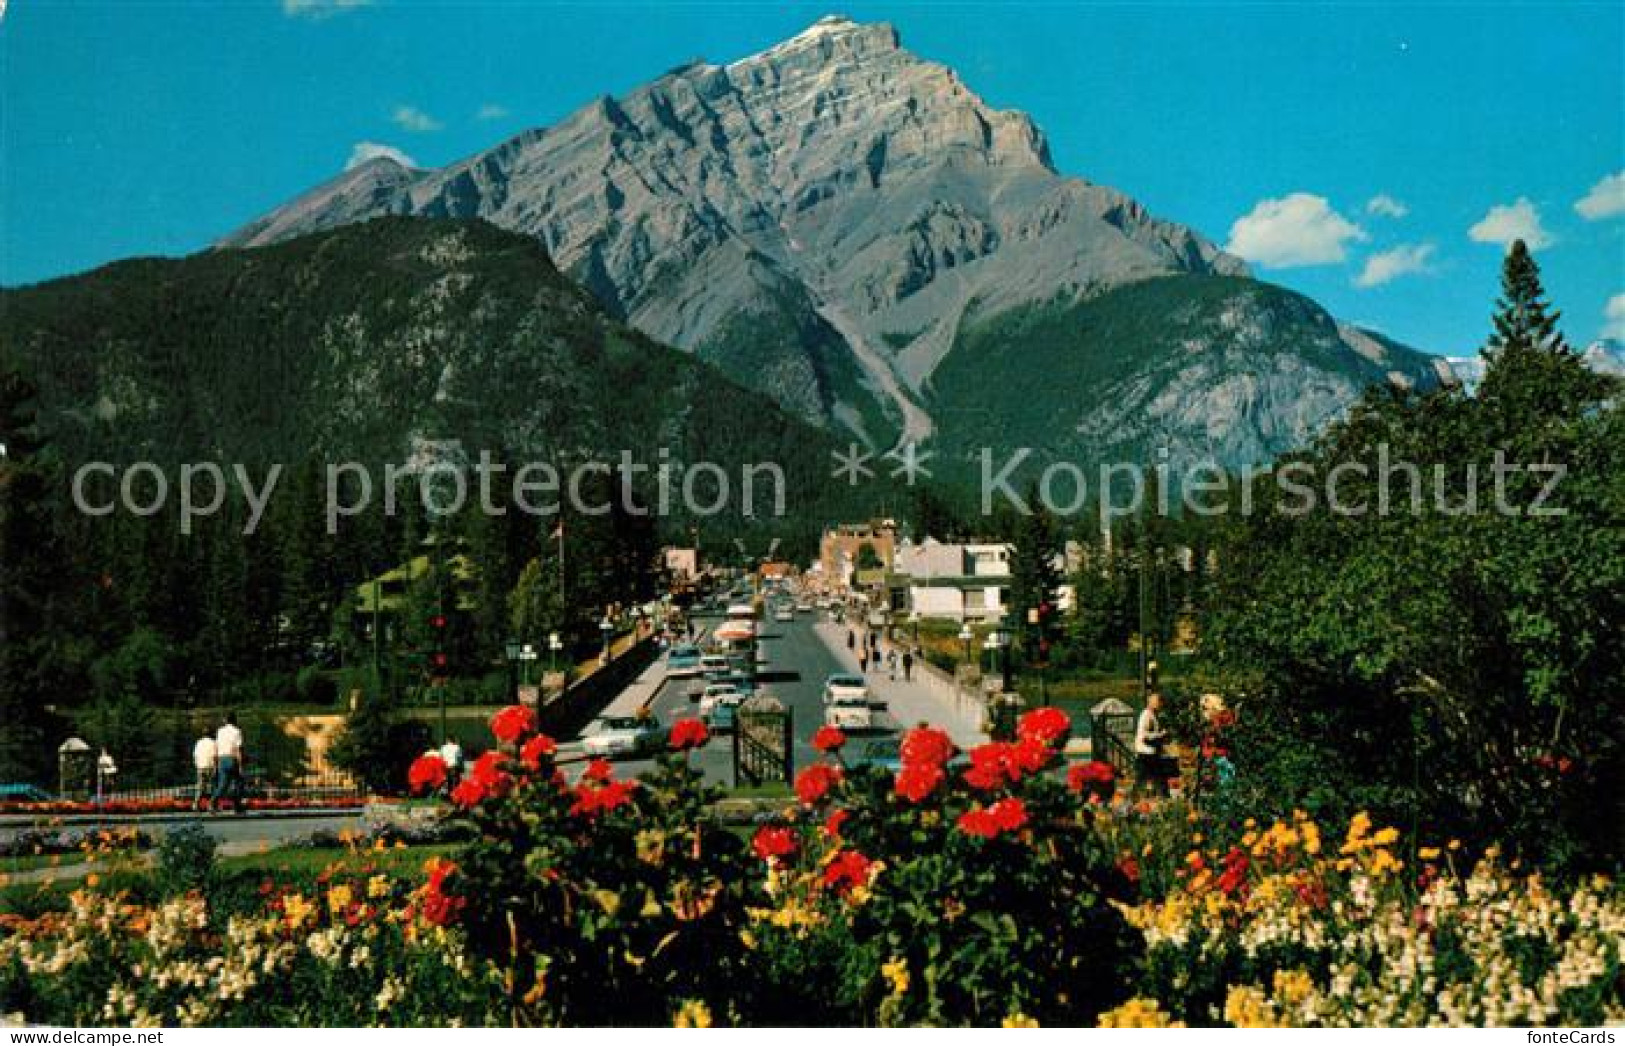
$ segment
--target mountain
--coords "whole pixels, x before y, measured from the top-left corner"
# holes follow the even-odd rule
[[[133,260],[31,287],[0,292],[0,342],[38,389],[40,424],[65,460],[250,463],[474,461],[481,450],[513,463],[543,461],[566,467],[588,460],[616,462],[624,449],[640,464],[658,465],[663,447],[674,466],[714,461],[734,479],[731,516],[736,519],[742,463],[774,462],[785,470],[788,510],[817,518],[834,511],[826,480],[830,436],[685,354],[654,342],[606,315],[595,300],[559,273],[535,240],[479,222],[388,218],[321,232],[257,251],[209,251],[179,260]]]
[[[1160,283],[1163,304],[1220,310],[1199,320],[1209,340],[1242,369],[1207,373],[1230,390],[1211,415],[1189,397],[1141,397],[1153,415],[1139,419],[1192,451],[1213,449],[1229,464],[1279,452],[1347,404],[1359,385],[1389,370],[1416,385],[1438,380],[1429,359],[1359,332],[1336,327],[1329,340],[1323,311],[1296,307],[1239,316],[1252,302],[1284,300],[1273,288],[1246,294],[1247,267],[1191,229],[1154,217],[1128,195],[1057,172],[1040,129],[1023,113],[993,110],[948,68],[905,51],[893,27],[830,17],[763,53],[727,65],[687,64],[620,98],[600,98],[551,128],[533,130],[444,169],[411,170],[385,158],[358,166],[225,238],[224,245],[247,247],[381,214],[475,216],[540,239],[561,269],[586,286],[611,312],[655,339],[692,351],[811,421],[848,429],[873,446],[932,439],[950,419],[991,410],[1015,383],[1033,388],[1039,413],[1060,415],[1096,393],[1072,383],[1073,371],[1092,371],[1096,360],[1059,359],[1050,380],[1031,382],[1020,372],[1024,356],[1054,356],[1044,345],[1009,344],[990,351],[979,331],[1020,332],[1033,309],[1053,311],[1062,325],[1084,305],[1139,282],[1173,276],[1231,278],[1237,296],[1212,295],[1201,281]],[[1286,376],[1284,360],[1250,361],[1246,332],[1266,323],[1270,343],[1296,359],[1296,377],[1262,384],[1243,380],[1259,367]],[[1124,377],[1174,374],[1163,359],[1133,359],[1136,347],[1095,346],[1089,351],[1125,353]],[[1313,411],[1291,396],[1294,379],[1312,392]],[[1231,418],[1241,427],[1216,440]]]

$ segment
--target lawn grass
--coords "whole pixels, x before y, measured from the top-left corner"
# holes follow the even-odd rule
[[[373,866],[378,873],[415,881],[423,878],[423,864],[432,856],[448,856],[460,849],[460,844],[433,844],[420,846],[373,848],[283,846],[266,852],[221,858],[218,863],[219,872],[229,875],[262,875],[269,878],[288,877],[299,879],[316,876],[334,864]]]

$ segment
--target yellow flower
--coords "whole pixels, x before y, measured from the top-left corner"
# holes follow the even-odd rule
[[[1392,846],[1399,838],[1398,831],[1390,826],[1379,831],[1372,837],[1371,842],[1373,846],[1382,847]]]
[[[391,883],[387,876],[380,874],[371,877],[368,882],[367,893],[370,898],[381,899],[388,896],[391,891]]]
[[[882,965],[881,973],[891,986],[892,995],[901,996],[907,992],[910,985],[910,979],[906,959],[896,958]]]
[[[674,1019],[674,1027],[702,1029],[711,1027],[713,1023],[712,1015],[708,1007],[702,1000],[684,1000]]]
[[[1297,1005],[1306,999],[1314,990],[1313,981],[1307,973],[1301,970],[1284,970],[1275,972],[1273,983],[1274,993],[1277,999],[1289,1005]]]
[[[1005,1017],[1002,1022],[1002,1028],[1039,1028],[1040,1024],[1036,1019],[1030,1018],[1018,1011]]]
[[[332,887],[328,892],[327,898],[329,910],[335,914],[342,913],[350,906],[354,899],[352,888],[347,884],[342,883]]]
[[[1171,1020],[1168,1014],[1161,1011],[1158,1001],[1151,999],[1133,998],[1116,1008],[1102,1013],[1097,1021],[1100,1028],[1139,1028],[1184,1027],[1184,1023]]]
[[[1439,847],[1423,847],[1418,850],[1418,856],[1421,860],[1428,861],[1437,860],[1441,854]]]
[[[1285,1023],[1276,1015],[1274,1006],[1257,987],[1250,986],[1231,986],[1225,1002],[1224,1015],[1226,1021],[1237,1028],[1261,1028],[1286,1027]]]

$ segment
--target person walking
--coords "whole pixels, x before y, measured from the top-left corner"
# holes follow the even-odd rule
[[[854,631],[849,628],[847,632],[846,644],[849,651],[855,649],[856,645],[856,637]]]
[[[235,810],[239,814],[244,813],[243,736],[237,725],[234,713],[228,713],[223,724],[214,736],[217,765],[216,782],[211,804],[213,810],[219,811],[221,799],[229,793],[232,798]]]
[[[866,646],[859,654],[860,673],[866,675],[868,671],[869,659],[869,653]]]
[[[206,795],[211,795],[216,775],[217,750],[214,736],[205,733],[194,743],[193,756],[195,774],[194,801],[191,808],[195,811],[199,810]]]
[[[1166,736],[1158,717],[1162,704],[1161,694],[1153,693],[1148,696],[1147,703],[1138,718],[1134,738],[1134,747],[1136,767],[1136,793],[1143,794],[1148,789],[1154,794],[1165,798],[1168,793],[1167,782],[1164,770],[1164,752]]]
[[[911,681],[912,671],[914,660],[912,651],[905,651],[901,659],[904,682]]]

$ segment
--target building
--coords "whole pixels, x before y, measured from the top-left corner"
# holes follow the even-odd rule
[[[944,544],[929,537],[919,544],[905,542],[896,552],[895,563],[900,582],[906,586],[906,610],[923,618],[938,618],[956,620],[995,620],[1004,614],[1009,595],[1013,546],[1003,543]]]
[[[896,545],[896,524],[890,519],[857,524],[842,524],[826,529],[821,537],[819,563],[825,584],[834,590],[845,590],[851,587],[857,570],[891,569],[895,561]]]
[[[700,561],[698,548],[666,547],[663,551],[664,569],[674,582],[697,580],[700,573]]]

